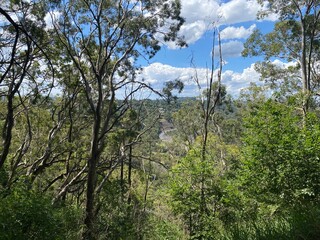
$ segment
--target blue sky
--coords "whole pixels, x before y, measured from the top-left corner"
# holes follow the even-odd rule
[[[204,88],[206,84],[207,66],[211,66],[211,58],[213,31],[215,25],[220,31],[222,42],[222,52],[224,63],[222,77],[222,83],[227,86],[228,93],[236,97],[240,94],[240,90],[248,86],[250,82],[259,82],[259,75],[254,69],[254,63],[261,58],[244,58],[240,55],[243,48],[243,44],[250,35],[254,29],[258,29],[265,33],[271,31],[275,22],[278,18],[273,15],[263,20],[257,20],[257,14],[263,7],[254,0],[181,0],[182,7],[181,14],[185,21],[184,25],[181,28],[179,34],[184,37],[188,45],[188,48],[179,48],[173,43],[164,43],[161,49],[155,57],[148,62],[142,61],[141,63],[144,69],[140,76],[142,78],[153,87],[160,90],[165,82],[170,80],[179,79],[184,82],[185,88],[180,96],[198,96],[200,93],[195,82],[192,79],[196,72]],[[60,17],[59,13],[55,12],[46,15],[47,28],[52,27],[52,17]],[[195,66],[191,66],[191,58]],[[125,94],[125,90],[118,94]],[[278,64],[282,64],[278,59]]]
[[[184,82],[186,87],[181,96],[197,96],[199,92],[194,81],[190,80],[195,74],[195,68],[190,66],[192,57],[197,69],[197,73],[205,88],[206,71],[206,67],[211,65],[211,56],[213,32],[213,22],[219,29],[222,40],[222,53],[224,62],[222,78],[222,83],[226,85],[228,93],[237,97],[241,89],[247,87],[250,82],[259,82],[259,74],[254,71],[253,65],[260,58],[242,58],[241,53],[243,48],[243,44],[250,35],[254,29],[259,29],[265,33],[271,31],[274,23],[277,19],[276,15],[270,16],[264,20],[257,20],[257,13],[262,7],[258,4],[256,0],[232,0],[228,1],[210,0],[181,0],[182,6],[182,15],[185,19],[185,24],[181,27],[180,35],[184,37],[189,46],[182,49],[178,48],[172,43],[168,43],[162,47],[162,50],[150,61],[148,65],[145,62],[145,69],[141,76],[158,89],[164,82],[178,78]]]

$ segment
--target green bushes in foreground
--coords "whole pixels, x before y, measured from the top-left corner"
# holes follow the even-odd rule
[[[33,240],[47,240],[78,239],[79,237],[80,227],[79,220],[82,221],[79,212],[75,208],[63,206],[53,206],[49,198],[44,195],[27,189],[23,187],[19,187],[12,191],[8,192],[2,192],[0,196],[0,240],[26,240],[24,239]]]
[[[223,230],[216,239],[227,240],[269,240],[273,239],[280,240],[316,240],[320,239],[320,207],[312,207],[306,210],[296,211],[289,213],[285,216],[280,216],[261,219],[261,218],[255,221],[239,222],[235,224],[231,225]]]

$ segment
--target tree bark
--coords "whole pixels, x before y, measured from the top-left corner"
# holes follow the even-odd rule
[[[91,155],[88,161],[88,175],[87,180],[86,203],[86,212],[84,224],[85,224],[85,230],[83,234],[83,240],[92,240],[96,239],[95,228],[94,224],[95,216],[95,211],[94,207],[95,199],[95,190],[97,183],[97,164],[100,156],[99,143],[100,116],[97,114],[94,125],[93,124],[92,136],[93,138],[91,144]]]

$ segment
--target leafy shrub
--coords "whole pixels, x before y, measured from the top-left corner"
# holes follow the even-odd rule
[[[13,190],[0,195],[0,240],[10,239],[21,240],[34,240],[38,239],[44,240],[77,239],[78,230],[77,226],[79,226],[78,222],[79,212],[72,207],[60,206],[52,206],[50,199],[44,195],[28,189],[24,187],[18,187]]]

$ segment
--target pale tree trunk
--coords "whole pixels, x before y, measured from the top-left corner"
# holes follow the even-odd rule
[[[309,106],[310,90],[310,77],[308,73],[309,72],[308,68],[310,68],[309,65],[310,64],[307,60],[306,47],[306,39],[305,26],[304,19],[301,19],[301,61],[300,59],[301,65],[301,72],[302,82],[303,90],[302,88],[303,98],[302,102],[303,114],[304,118],[305,118],[308,111]]]
[[[218,33],[219,57],[219,66],[217,80],[218,86],[217,84],[217,89],[213,89],[214,77],[214,70],[215,72],[214,64],[214,60],[215,56],[214,52],[215,38],[215,33],[214,31],[213,41],[211,65],[211,70],[208,83],[208,90],[206,98],[206,103],[204,100],[202,106],[204,117],[203,134],[201,154],[201,161],[204,162],[206,161],[207,153],[207,146],[209,130],[209,122],[210,118],[214,113],[217,105],[220,98],[221,88],[221,83],[222,61],[222,55],[221,46],[220,33]],[[206,200],[205,185],[205,178],[204,173],[201,173],[200,194],[201,197],[200,202],[200,208],[201,216],[204,216],[208,212]],[[201,232],[204,230],[202,220],[201,218],[200,227]],[[204,236],[200,235],[198,239],[204,239]]]

